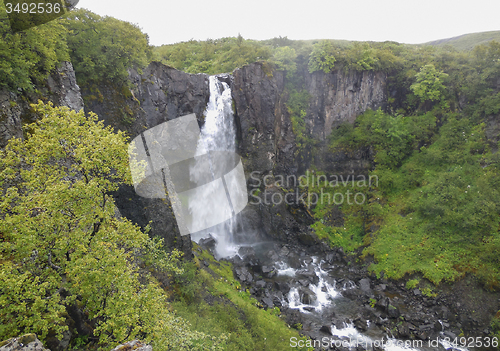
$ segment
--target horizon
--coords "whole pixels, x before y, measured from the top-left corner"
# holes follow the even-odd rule
[[[500,9],[500,3],[495,0],[479,0],[474,3],[458,3],[452,0],[408,2],[401,3],[395,0],[380,0],[376,2],[369,0],[359,0],[354,8],[351,4],[338,1],[324,3],[320,1],[311,1],[306,4],[277,1],[273,2],[258,0],[250,5],[234,3],[228,0],[218,0],[208,3],[196,0],[179,3],[163,3],[152,0],[144,0],[139,8],[130,0],[111,0],[104,2],[97,0],[82,0],[78,5],[102,16],[109,16],[136,24],[149,36],[151,45],[160,46],[193,40],[202,41],[213,38],[235,37],[240,33],[245,38],[259,41],[281,36],[294,40],[317,40],[309,38],[335,38],[334,40],[383,42],[392,41],[404,44],[423,44],[433,41],[452,38],[462,35],[500,30],[497,15]]]

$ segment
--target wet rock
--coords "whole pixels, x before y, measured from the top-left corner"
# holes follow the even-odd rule
[[[403,323],[397,327],[397,332],[399,337],[401,338],[405,338],[410,336],[410,331],[409,327],[407,323]]]
[[[300,279],[299,282],[302,286],[306,287],[310,285],[310,281],[305,279]]]
[[[372,294],[372,291],[370,285],[370,279],[368,278],[364,278],[359,281],[359,285],[361,290],[362,291],[367,294]]]
[[[367,321],[363,319],[358,318],[353,321],[354,326],[359,330],[364,331],[366,331],[368,328]]]
[[[300,288],[299,293],[301,303],[308,305],[313,304],[315,297],[314,293],[309,289],[305,288]]]
[[[287,282],[281,281],[275,281],[274,284],[274,288],[284,294],[287,294],[290,290],[290,286]]]
[[[274,308],[274,304],[272,299],[268,297],[264,297],[262,300],[263,306],[266,308],[270,308],[270,309]]]
[[[438,321],[437,320],[434,324],[434,331],[440,332],[444,330],[442,324]]]
[[[329,335],[332,335],[331,330],[331,326],[324,325],[318,330],[321,332],[325,333]]]
[[[390,318],[398,318],[400,316],[400,312],[398,308],[397,307],[390,304],[387,307],[387,313]]]
[[[279,298],[281,297],[274,295],[276,296],[274,296],[272,301],[274,305],[278,307],[282,307],[282,298]]]
[[[271,278],[276,275],[276,272],[273,267],[267,266],[262,266],[261,270],[263,274],[264,274],[269,278]]]
[[[268,273],[272,271],[273,269],[272,267],[266,266],[262,266],[262,273]]]
[[[252,283],[253,279],[252,275],[246,267],[236,267],[234,271],[237,278],[239,280],[242,282]]]
[[[286,246],[283,246],[280,251],[279,254],[280,256],[284,257],[288,256],[288,255],[290,251]]]
[[[210,235],[206,238],[203,238],[199,240],[199,246],[207,250],[213,254],[215,251],[215,247],[217,243],[217,241],[213,236],[212,234],[208,234]]]
[[[266,282],[263,280],[258,280],[257,282],[256,280],[255,287],[258,288],[264,288],[266,286]]]
[[[355,300],[359,298],[361,293],[360,289],[354,288],[353,289],[349,289],[344,291],[342,291],[342,296],[343,296],[352,300]]]

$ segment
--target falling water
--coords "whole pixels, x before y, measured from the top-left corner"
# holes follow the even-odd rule
[[[196,155],[202,155],[214,151],[224,151],[234,153],[236,148],[234,119],[233,115],[231,91],[227,83],[219,81],[216,76],[209,76],[210,97],[205,112],[205,121],[197,147]],[[216,243],[215,252],[217,257],[232,257],[238,252],[238,246],[234,243],[233,234],[235,227],[234,213],[230,213],[231,209],[229,207],[225,212],[220,210],[216,211],[205,206],[203,202],[198,200],[208,197],[221,196],[219,203],[227,201],[224,193],[219,193],[208,187],[198,188],[192,201],[189,202],[189,207],[192,212],[197,214],[194,220],[198,222],[198,227],[209,228],[192,234],[192,239],[198,242],[201,238],[205,238],[211,235],[216,239]],[[191,180],[195,182],[203,177],[197,170],[201,168],[193,167],[190,172]],[[215,226],[211,226],[206,223],[221,223]],[[220,216],[220,220],[214,218],[214,216]],[[224,221],[223,219],[230,217],[230,219]],[[221,162],[220,157],[216,162]]]

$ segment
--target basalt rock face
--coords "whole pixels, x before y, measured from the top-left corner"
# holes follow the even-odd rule
[[[365,71],[352,71],[345,73],[342,71],[335,71],[328,74],[321,72],[316,72],[305,76],[306,80],[306,88],[311,97],[308,112],[306,116],[306,121],[313,137],[319,140],[325,140],[334,128],[344,122],[354,123],[357,116],[368,109],[377,109],[384,106],[386,99],[386,76],[383,72]]]
[[[369,109],[385,108],[385,104],[387,100],[386,91],[386,76],[383,72],[363,71],[352,71],[345,73],[341,70],[330,73],[316,72],[310,75],[306,75],[306,88],[311,98],[306,117],[306,123],[313,139],[318,141],[309,163],[330,174],[345,175],[351,174],[366,175],[372,166],[373,152],[370,148],[349,151],[341,150],[332,152],[329,148],[327,139],[333,129],[346,122],[353,124],[357,116]]]
[[[188,74],[156,62],[153,62],[141,72],[131,69],[129,73],[132,89],[121,92],[112,87],[98,87],[102,95],[101,102],[97,99],[87,98],[86,109],[95,112],[107,125],[126,130],[133,139],[146,130],[168,121],[194,112],[201,126],[203,122],[203,114],[209,99],[209,91],[208,76],[204,74]],[[186,257],[191,257],[192,246],[190,236],[181,236],[171,206],[169,199],[149,199],[138,196],[132,186],[122,186],[115,196],[116,202],[121,214],[143,227],[151,222],[151,235],[158,236],[164,239],[165,247],[176,248],[184,253]],[[83,94],[91,94],[90,91]]]
[[[232,75],[223,75],[218,78],[230,85],[232,90],[237,131],[238,151],[242,157],[251,195],[249,199],[250,204],[243,214],[242,224],[248,223],[261,228],[270,236],[286,240],[296,239],[307,244],[313,243],[313,235],[308,227],[312,219],[309,213],[302,208],[298,196],[289,196],[292,206],[279,199],[285,195],[282,188],[289,190],[296,187],[292,180],[282,187],[275,184],[278,175],[297,177],[311,166],[332,174],[366,174],[371,166],[372,150],[337,151],[333,153],[328,147],[328,134],[342,122],[353,123],[357,116],[369,108],[383,107],[385,99],[385,74],[378,72],[349,72],[337,71],[330,73],[317,72],[312,74],[303,71],[305,87],[310,96],[309,104],[305,118],[306,132],[315,143],[312,154],[305,157],[298,148],[287,103],[289,97],[285,87],[287,80],[284,72],[274,70],[272,65],[260,62],[248,65],[234,71]],[[71,64],[65,62],[47,81],[45,100],[77,110],[83,108],[82,95],[85,102],[85,110],[96,112],[101,120],[117,129],[126,130],[132,139],[146,130],[169,120],[194,112],[201,127],[204,119],[203,113],[209,99],[208,75],[202,74],[188,74],[154,61],[142,71],[130,70],[131,87],[118,88],[104,85],[80,92]],[[136,195],[132,186],[124,186],[115,195],[121,214],[144,227],[151,221],[151,234],[163,237],[167,246],[182,250],[186,255],[191,256],[191,242],[189,236],[181,236],[168,200],[143,198]],[[7,140],[13,137],[22,137],[22,124],[31,121],[29,103],[36,102],[39,96],[30,96],[21,92],[15,93],[1,91],[0,96],[0,147],[5,146]],[[256,188],[263,191],[259,194],[255,193]]]
[[[62,62],[58,69],[55,70],[48,78],[46,86],[38,88],[42,93],[28,93],[21,91],[15,92],[11,92],[4,90],[0,91],[0,148],[6,147],[5,146],[10,138],[23,138],[22,125],[26,123],[33,122],[30,104],[35,103],[40,99],[53,102],[55,106],[66,106],[73,110],[80,111],[83,107],[83,102],[71,62]]]
[[[344,122],[353,123],[358,115],[369,109],[383,108],[386,101],[386,75],[381,72],[349,72],[337,71],[330,73],[316,72],[312,74],[303,71],[305,87],[310,97],[305,117],[306,133],[314,142],[311,152],[306,154],[298,148],[289,111],[286,104],[289,97],[285,87],[286,77],[283,72],[273,71],[264,63],[255,63],[233,71],[234,78],[231,85],[238,129],[239,151],[244,160],[245,170],[249,178],[250,203],[261,215],[265,231],[273,237],[286,240],[296,239],[307,245],[313,242],[307,224],[311,223],[311,216],[304,208],[299,196],[288,195],[289,204],[284,201],[285,195],[281,188],[285,188],[289,191],[296,186],[294,180],[312,166],[329,174],[344,175],[366,175],[372,166],[373,151],[369,149],[347,151],[343,150],[333,151],[328,147],[328,137],[334,128]],[[280,175],[285,179],[284,184],[278,185]]]

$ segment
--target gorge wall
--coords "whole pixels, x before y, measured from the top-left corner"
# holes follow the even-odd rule
[[[40,99],[46,102],[50,101],[56,106],[66,106],[73,110],[80,111],[84,106],[82,97],[80,93],[80,89],[76,81],[75,73],[71,62],[62,62],[60,66],[50,75],[44,85],[37,87],[38,92],[31,93],[22,91],[12,92],[5,90],[0,90],[0,148],[5,147],[7,141],[13,137],[19,138],[23,137],[22,125],[26,123],[33,122],[30,104],[35,103]]]
[[[333,128],[344,122],[353,123],[357,116],[369,108],[383,107],[386,100],[385,74],[378,72],[335,72],[328,74],[318,72],[306,75],[305,86],[311,98],[305,119],[309,135],[317,142],[314,155],[304,162],[297,150],[296,138],[287,106],[286,76],[285,72],[273,70],[268,63],[257,62],[236,70],[231,74],[218,75],[219,79],[229,84],[232,91],[234,112],[237,129],[238,152],[242,156],[249,187],[254,180],[250,177],[252,172],[258,172],[260,178],[270,174],[298,175],[312,165],[319,169],[338,174],[355,172],[366,175],[371,166],[371,150],[358,150],[354,152],[332,152],[328,147],[328,136]],[[106,123],[128,131],[132,139],[143,131],[161,123],[194,112],[201,127],[204,121],[203,113],[209,99],[208,76],[204,74],[188,74],[154,62],[140,73],[134,70],[130,71],[131,88],[129,93],[119,95],[112,89],[103,87],[101,101],[94,100],[86,104],[86,109],[96,112]],[[151,220],[152,234],[162,236],[168,246],[178,248],[190,256],[191,244],[189,238],[180,235],[168,200],[139,198],[131,187],[123,187],[116,196],[121,213],[144,227]],[[239,216],[240,229],[247,231],[263,230],[269,236],[283,240],[299,240],[309,245],[314,242],[307,217],[300,209],[293,210],[284,204],[276,206],[250,203]],[[124,104],[129,112],[128,125],[116,111],[123,111]],[[266,193],[270,196],[281,189],[271,187]]]
[[[358,115],[369,108],[383,107],[386,100],[386,76],[380,72],[347,72],[337,71],[327,74],[321,72],[305,73],[305,88],[311,97],[305,118],[307,133],[315,142],[314,155],[305,158],[300,155],[287,106],[288,97],[285,72],[275,70],[267,63],[258,62],[217,77],[230,85],[233,97],[233,106],[237,130],[238,153],[242,156],[249,187],[256,180],[249,176],[256,171],[260,179],[267,175],[299,175],[312,165],[321,170],[336,174],[353,173],[366,174],[371,166],[371,150],[358,150],[354,152],[337,151],[333,152],[328,148],[328,137],[332,130],[343,122],[353,123]],[[57,106],[66,106],[79,111],[85,105],[86,112],[93,111],[108,125],[127,131],[132,139],[144,131],[166,121],[195,112],[200,126],[204,123],[204,113],[209,97],[208,75],[202,74],[188,74],[156,62],[152,63],[142,71],[130,70],[130,88],[105,85],[84,89],[80,92],[71,63],[65,61],[48,79],[40,94],[0,91],[0,148],[12,137],[22,137],[22,124],[32,121],[29,104],[38,100],[51,101]],[[123,186],[115,195],[120,213],[143,227],[151,222],[151,234],[163,237],[167,246],[177,248],[190,257],[191,253],[191,242],[189,237],[180,236],[168,199],[148,199],[137,196],[132,186]],[[284,204],[273,206],[262,204],[249,204],[240,216],[240,229],[262,231],[274,238],[284,240],[299,240],[306,244],[314,243],[314,236],[308,228],[308,216],[298,208],[290,208]],[[271,186],[266,192],[268,196],[284,190]]]

